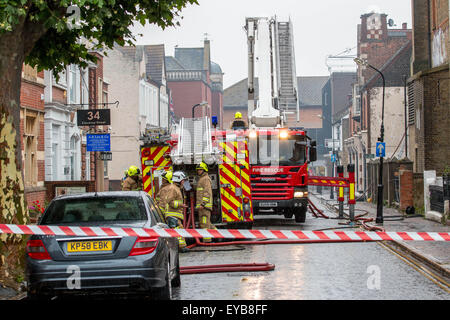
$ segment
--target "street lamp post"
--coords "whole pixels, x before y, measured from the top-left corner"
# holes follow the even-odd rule
[[[380,162],[378,183],[377,194],[377,209],[376,224],[383,224],[383,188],[384,190],[383,181],[383,164],[384,158],[381,153],[380,158]],[[382,79],[383,86],[382,103],[382,116],[380,132],[380,136],[378,141],[382,143],[384,142],[384,115],[385,93],[385,78],[382,72],[368,63],[368,62],[359,58],[355,58],[354,60],[358,65],[362,66],[366,66],[374,70],[379,73]]]
[[[335,175],[335,162],[336,158],[335,149],[334,134],[333,125],[331,122],[321,115],[316,115],[323,120],[326,120],[329,124],[330,122],[332,133],[332,139],[333,145],[332,150],[333,150],[332,154],[333,154],[334,161],[332,161],[332,167],[333,165],[332,173],[332,177],[336,176]],[[330,199],[334,199],[334,189],[335,188],[331,187],[330,195]]]
[[[197,104],[192,107],[192,118],[196,117],[195,116],[195,108],[199,106],[203,106],[208,104],[208,102],[204,101],[202,102]]]

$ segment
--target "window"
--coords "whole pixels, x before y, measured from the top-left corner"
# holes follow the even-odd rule
[[[98,222],[105,221],[109,222],[128,221],[144,221],[148,220],[143,202],[140,198],[134,197],[97,197],[95,198],[73,198],[57,200],[51,203],[42,220],[42,224],[78,223],[89,222]]]
[[[28,186],[36,186],[37,182],[37,141],[38,123],[36,114],[26,114],[25,119],[24,142],[24,172],[25,184]]]

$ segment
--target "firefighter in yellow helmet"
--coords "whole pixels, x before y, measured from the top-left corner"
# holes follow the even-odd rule
[[[142,177],[140,174],[140,169],[136,166],[132,165],[134,166],[130,166],[127,172],[127,176],[125,180],[123,181],[122,188],[123,191],[137,191],[142,190]]]
[[[247,123],[243,120],[242,119],[242,113],[240,112],[236,112],[235,114],[235,118],[233,122],[231,124],[230,129],[236,130],[239,129],[247,129]]]
[[[196,208],[198,211],[199,220],[199,224],[200,228],[207,229],[217,229],[211,223],[210,219],[213,206],[213,202],[212,185],[211,180],[208,174],[208,167],[206,163],[202,162],[196,167],[198,177],[199,177],[197,184],[196,195]],[[203,238],[203,242],[211,242],[211,238]]]
[[[178,228],[182,227],[182,222],[184,219],[183,209],[184,207],[183,200],[183,196],[180,187],[173,182],[174,174],[170,170],[162,175],[163,179],[163,183],[162,187],[159,192],[157,198],[158,205],[163,212],[167,223],[170,228]],[[182,237],[178,237],[179,244],[179,248],[182,249],[186,247],[186,242]]]

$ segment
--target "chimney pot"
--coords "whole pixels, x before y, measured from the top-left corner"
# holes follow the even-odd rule
[[[407,23],[403,23],[402,26],[403,29],[407,29]]]

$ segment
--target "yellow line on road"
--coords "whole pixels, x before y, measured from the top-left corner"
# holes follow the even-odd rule
[[[426,268],[425,268],[412,259],[403,254],[397,250],[386,244],[381,242],[376,242],[380,245],[385,249],[395,255],[410,266],[443,289],[445,291],[450,294],[450,284],[433,272]]]

